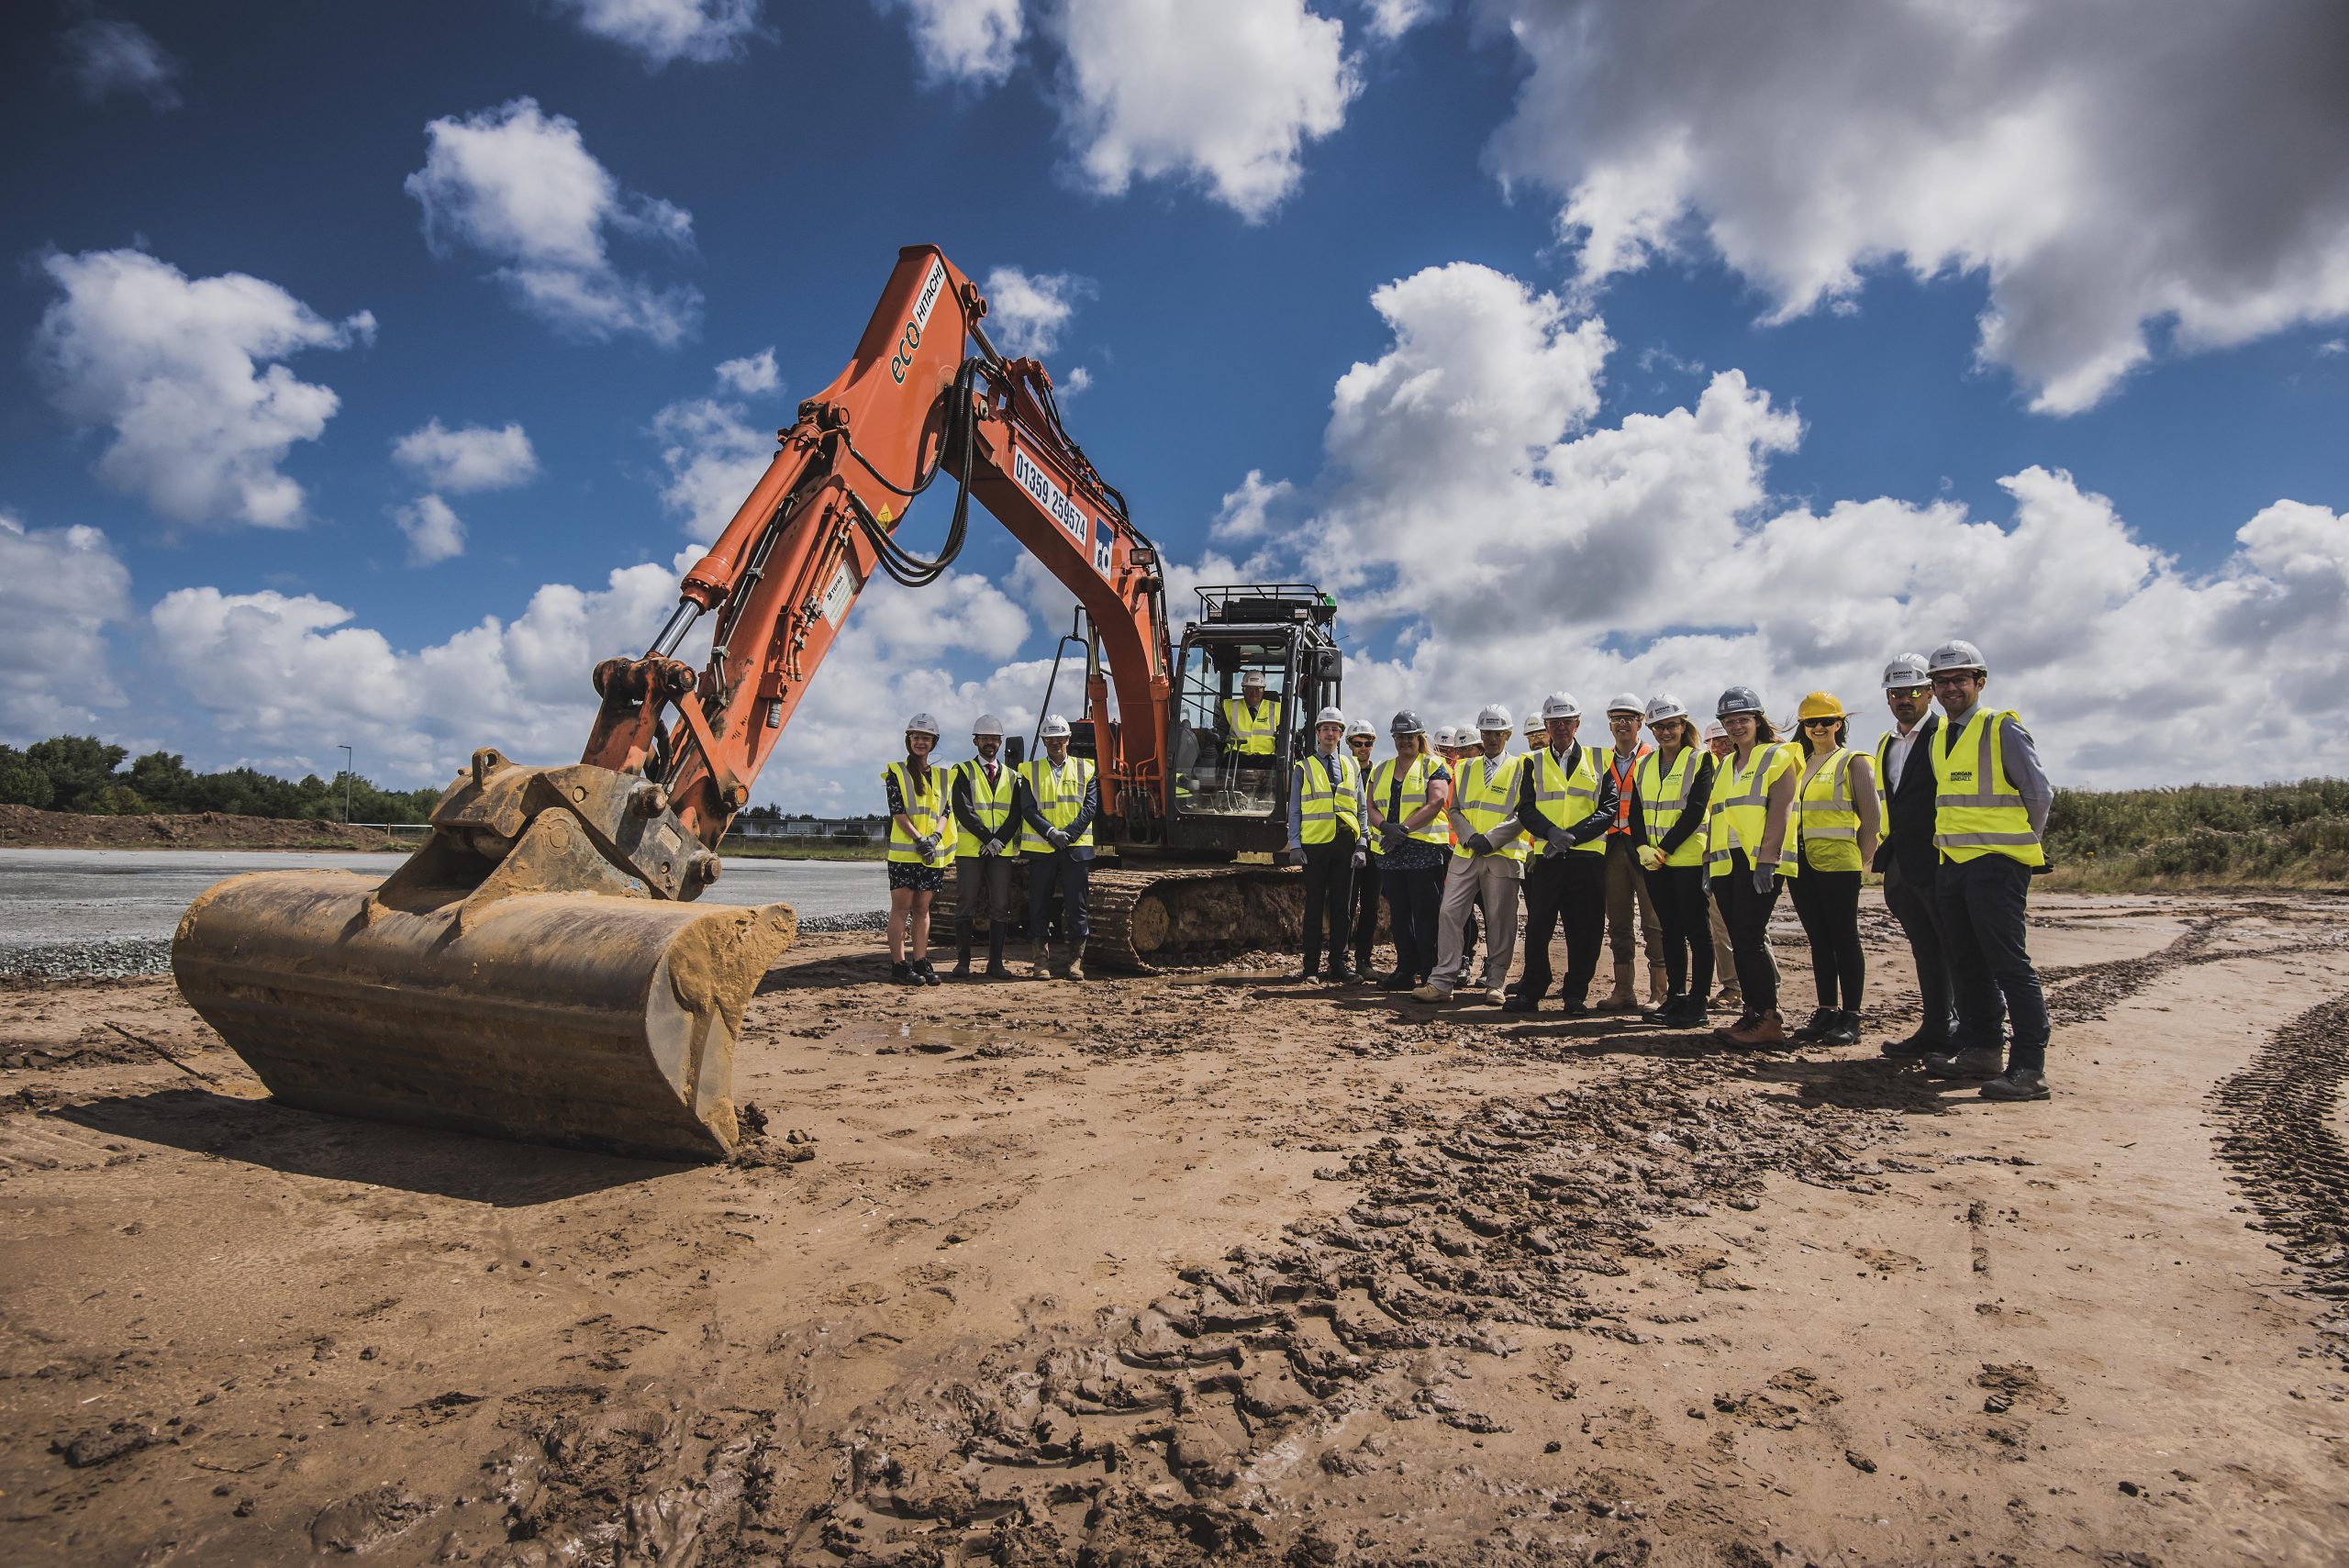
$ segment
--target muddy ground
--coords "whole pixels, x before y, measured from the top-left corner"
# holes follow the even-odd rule
[[[2349,912],[2337,902],[2045,898],[2035,938],[2058,1018],[2053,1104],[1995,1107],[1875,1059],[1909,992],[1891,927],[1873,917],[1869,1045],[1754,1058],[1641,1026],[1434,1009],[1246,973],[904,990],[887,985],[871,936],[813,937],[789,953],[754,1003],[737,1088],[771,1123],[755,1161],[720,1169],[662,1166],[344,1121],[276,1107],[162,981],[14,985],[0,1013],[0,1554],[11,1562],[245,1564],[342,1556],[400,1563],[979,1562],[2336,1563],[2349,1556],[2348,1185]]]

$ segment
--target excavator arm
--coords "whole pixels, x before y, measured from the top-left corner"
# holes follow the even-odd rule
[[[876,571],[918,587],[943,573],[960,549],[974,497],[1079,601],[1097,636],[1108,673],[1088,695],[1108,815],[1164,815],[1170,653],[1159,555],[1061,423],[1047,371],[1033,359],[1003,359],[980,326],[987,306],[972,282],[933,246],[905,249],[850,362],[828,387],[802,403],[767,471],[707,552],[683,579],[680,607],[644,658],[607,660],[595,673],[602,705],[582,762],[655,781],[684,828],[704,846],[715,848]],[[909,504],[945,481],[955,490],[944,550],[929,561],[914,556],[895,536]],[[702,617],[715,617],[709,662],[696,674],[674,653]],[[1114,682],[1118,722],[1106,697]]]

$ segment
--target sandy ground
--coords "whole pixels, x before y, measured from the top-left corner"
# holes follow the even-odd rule
[[[772,1120],[756,1161],[718,1169],[659,1166],[327,1118],[275,1106],[161,980],[15,984],[0,1011],[0,1557],[21,1562],[270,1564],[356,1552],[380,1562],[587,1563],[1190,1562],[2336,1563],[2349,1557],[2349,1374],[2345,1369],[2349,910],[2333,902],[2043,899],[2035,947],[2054,984],[2056,1101],[1998,1108],[1875,1059],[1908,994],[1888,922],[1873,919],[1870,1046],[1753,1059],[1667,1030],[1401,1005],[1242,973],[902,991],[885,984],[871,936],[813,937],[789,953],[754,1005],[737,1090]]]

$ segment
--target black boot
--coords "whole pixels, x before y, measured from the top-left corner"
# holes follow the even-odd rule
[[[1656,1025],[1671,1025],[1687,999],[1684,993],[1670,991],[1659,1006],[1644,1010],[1640,1015],[1642,1022]]]
[[[1819,1037],[1819,1043],[1838,1046],[1850,1046],[1858,1044],[1860,1021],[1858,1012],[1851,1009],[1838,1009],[1835,1014],[1831,1028]]]
[[[950,973],[952,978],[958,980],[969,979],[971,973],[971,946],[967,942],[957,945],[957,962]]]

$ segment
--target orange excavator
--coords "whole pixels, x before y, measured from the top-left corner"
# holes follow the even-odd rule
[[[1076,597],[1085,698],[1074,749],[1095,759],[1102,789],[1088,960],[1135,971],[1295,941],[1300,895],[1295,873],[1239,857],[1279,849],[1286,835],[1286,778],[1320,706],[1338,705],[1343,674],[1332,600],[1308,584],[1207,587],[1175,649],[1159,552],[1065,429],[1043,365],[997,352],[982,326],[985,299],[940,250],[905,249],[850,363],[783,431],[768,470],[709,550],[683,578],[680,606],[642,657],[606,659],[593,673],[601,706],[579,763],[534,768],[483,749],[435,806],[430,839],[379,885],[347,872],[266,872],[230,878],[202,894],[179,921],[172,958],[180,990],[282,1101],[306,1108],[657,1157],[721,1159],[738,1143],[731,1064],[750,995],[797,932],[789,906],[709,906],[694,902],[720,874],[719,843],[865,586],[878,571],[917,588],[943,575],[960,550],[973,497]],[[897,537],[907,506],[944,476],[956,490],[943,549],[925,559]],[[676,656],[704,617],[713,617],[708,662],[697,671]],[[1240,712],[1252,673],[1279,709],[1266,752],[1263,706]]]

